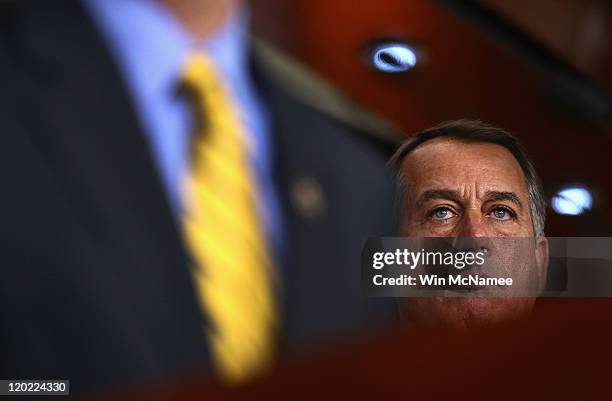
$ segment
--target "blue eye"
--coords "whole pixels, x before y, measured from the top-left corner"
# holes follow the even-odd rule
[[[431,217],[437,220],[445,220],[451,217],[452,217],[452,213],[450,209],[445,207],[441,207],[433,210],[432,214],[431,212]]]
[[[498,208],[493,209],[492,216],[497,219],[500,220],[506,220],[510,219],[513,215],[508,209],[500,207],[496,207]]]

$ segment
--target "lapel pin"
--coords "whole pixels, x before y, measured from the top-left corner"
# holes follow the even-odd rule
[[[317,180],[311,177],[301,177],[294,182],[291,193],[292,201],[295,207],[304,218],[314,218],[324,213],[326,207],[323,190],[321,186]]]

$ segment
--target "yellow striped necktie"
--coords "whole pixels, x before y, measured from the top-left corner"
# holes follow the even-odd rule
[[[191,170],[185,175],[183,224],[185,237],[193,262],[193,277],[202,308],[211,321],[210,327],[205,328],[211,351],[213,364],[222,379],[229,383],[241,383],[265,370],[272,362],[276,323],[275,286],[271,260],[265,241],[257,207],[258,198],[249,162],[249,148],[246,143],[246,132],[240,121],[237,108],[233,105],[228,92],[216,71],[212,60],[201,53],[190,57],[187,61],[183,76],[183,87],[191,100],[198,120],[192,144]]]

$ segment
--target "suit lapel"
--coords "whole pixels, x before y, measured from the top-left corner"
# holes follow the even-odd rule
[[[308,148],[317,143],[308,139],[313,128],[313,119],[317,118],[308,108],[300,104],[287,94],[267,66],[265,61],[254,50],[253,55],[255,77],[272,113],[274,154],[274,176],[278,188],[284,224],[284,236],[280,270],[282,278],[282,323],[283,329],[282,344],[283,352],[291,351],[301,347],[301,340],[311,333],[310,329],[317,326],[316,317],[310,315],[313,295],[318,292],[316,278],[324,276],[327,265],[320,257],[319,251],[326,238],[318,235],[325,224],[325,193],[319,181],[319,175],[316,168],[316,149]]]
[[[369,235],[392,235],[394,224],[391,214],[386,212],[392,203],[392,187],[384,167],[384,156],[376,152],[375,147],[366,143],[366,135],[358,127],[382,127],[379,123],[367,124],[367,113],[358,111],[359,121],[351,126],[329,113],[319,111],[322,102],[312,104],[289,88],[300,77],[292,76],[287,80],[266,54],[261,52],[261,46],[254,46],[255,74],[273,117],[276,152],[275,175],[280,191],[285,223],[284,256],[282,269],[284,288],[283,338],[285,352],[303,352],[342,333],[359,333],[379,324],[395,314],[393,302],[370,300],[362,294],[359,270],[361,244]],[[386,151],[385,138],[392,137],[393,131],[383,127],[369,136]],[[321,99],[340,97],[328,91],[320,94]],[[341,110],[347,110],[349,105],[339,104]]]

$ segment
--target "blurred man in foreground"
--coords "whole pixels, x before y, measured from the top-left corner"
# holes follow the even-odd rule
[[[385,169],[384,143],[390,139],[388,127],[352,105],[319,80],[273,50],[248,39],[244,6],[239,0],[83,0],[47,1],[21,0],[0,3],[0,163],[2,194],[0,209],[0,265],[0,378],[70,379],[72,393],[108,389],[205,372],[238,385],[266,371],[278,358],[311,348],[335,338],[362,332],[394,315],[393,305],[361,295],[358,271],[361,242],[366,236],[392,234],[394,223],[388,209],[394,189]]]
[[[506,260],[506,264],[492,269],[509,272],[522,286],[533,285],[541,290],[545,280],[548,261],[548,243],[544,235],[545,205],[542,187],[533,165],[516,139],[505,131],[473,121],[462,120],[443,124],[422,132],[402,144],[393,157],[392,163],[398,171],[401,196],[401,212],[400,233],[408,237],[448,237],[479,238],[479,246],[488,241],[503,249],[503,238],[517,238],[505,251],[518,248],[526,242],[518,238],[532,237],[530,248],[524,248]],[[519,319],[529,314],[535,301],[534,292],[525,290],[520,297],[495,298],[472,295],[457,297],[449,296],[413,298],[406,302],[403,312],[407,323],[462,328]],[[527,263],[517,263],[520,259]]]

